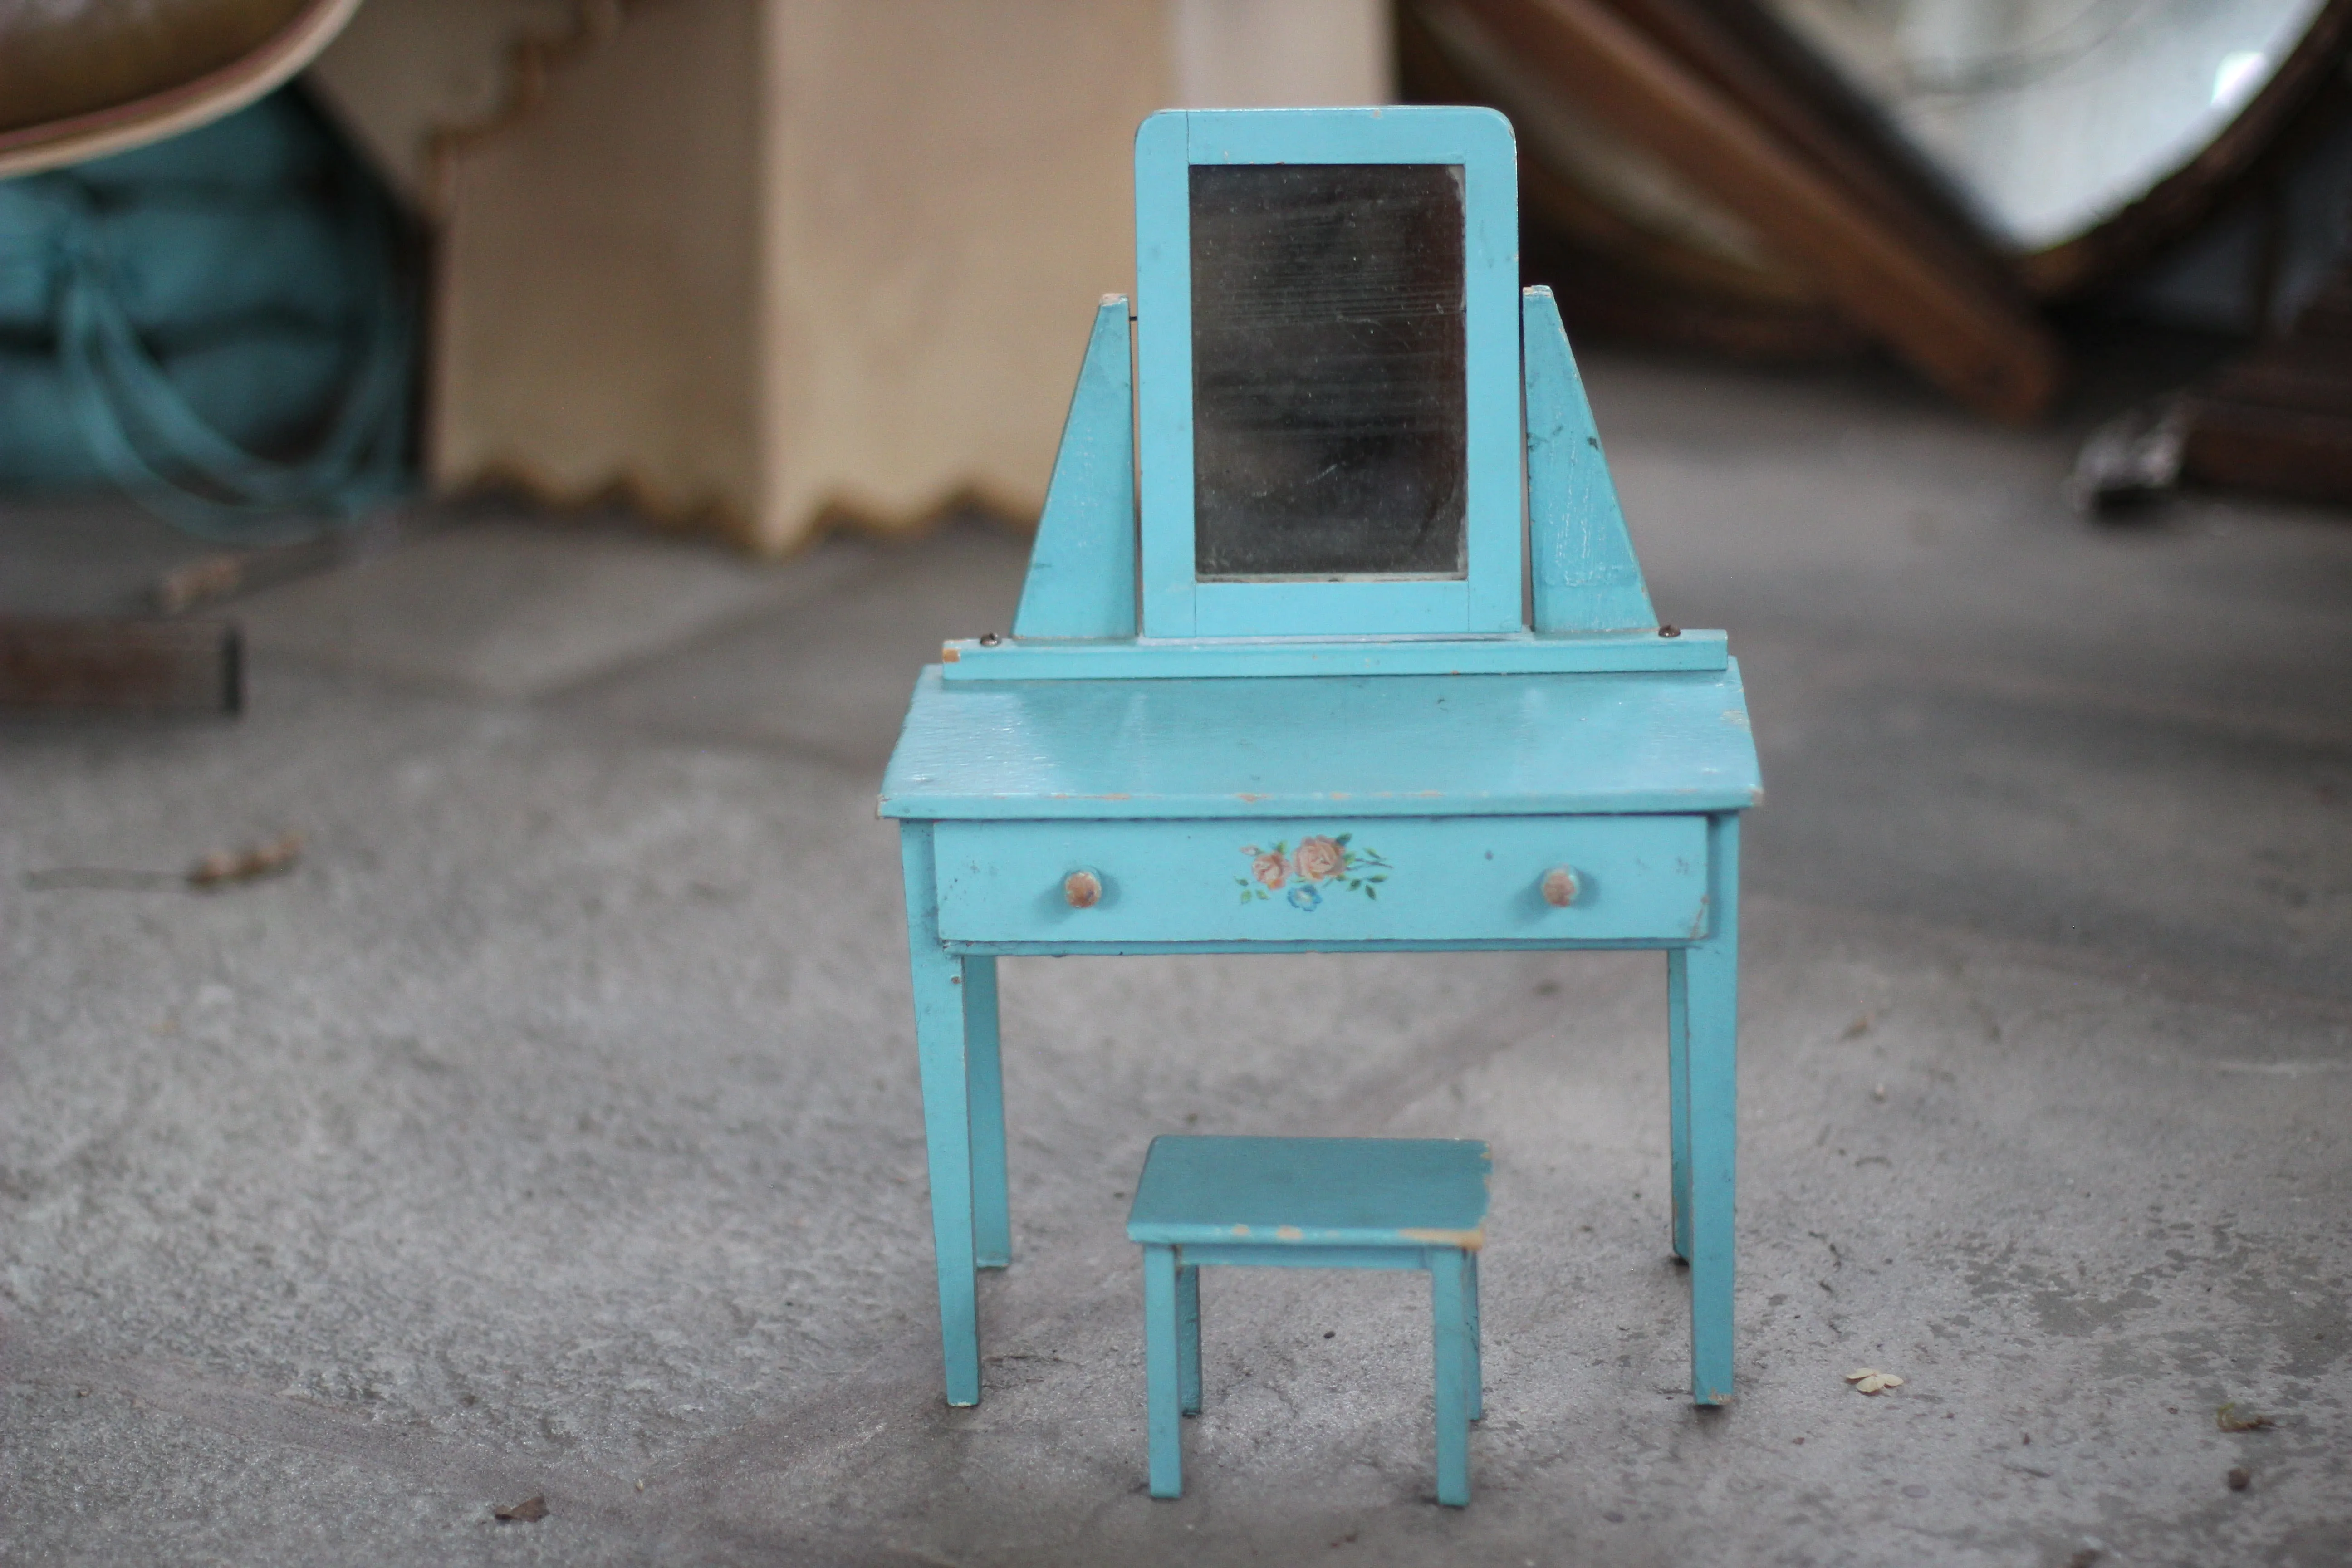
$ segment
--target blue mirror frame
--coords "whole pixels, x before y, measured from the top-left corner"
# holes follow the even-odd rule
[[[1457,637],[1524,631],[1520,298],[1515,141],[1507,120],[1486,108],[1402,106],[1367,109],[1171,110],[1150,116],[1138,131],[1135,154],[1138,247],[1137,384],[1142,633],[1145,640],[1287,637]],[[1466,407],[1466,573],[1462,578],[1367,582],[1200,582],[1195,577],[1191,280],[1190,168],[1201,163],[1433,163],[1463,169]]]

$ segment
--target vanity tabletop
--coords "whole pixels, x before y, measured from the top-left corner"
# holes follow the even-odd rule
[[[939,665],[923,669],[880,792],[880,816],[919,820],[1415,816],[1715,812],[1746,810],[1761,800],[1761,782],[1738,662],[1722,670],[1622,673],[944,682]]]

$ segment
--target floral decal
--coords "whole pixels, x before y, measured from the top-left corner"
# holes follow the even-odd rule
[[[1286,841],[1276,841],[1271,847],[1245,846],[1240,851],[1251,860],[1251,875],[1235,878],[1242,903],[1270,900],[1278,892],[1291,907],[1307,913],[1319,908],[1327,893],[1347,890],[1377,900],[1379,886],[1392,868],[1374,850],[1351,845],[1351,833],[1334,836],[1310,836],[1293,847]]]

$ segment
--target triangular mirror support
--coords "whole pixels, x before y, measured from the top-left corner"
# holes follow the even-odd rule
[[[1523,331],[1528,518],[1535,629],[1539,634],[1654,630],[1658,625],[1602,450],[1590,405],[1551,288],[1539,286],[1523,290]]]
[[[1658,626],[1551,290],[1525,290],[1521,309],[1528,509],[1536,625],[1515,634],[1461,637],[1393,637],[1143,639],[1137,636],[1138,547],[1133,413],[1134,364],[1126,298],[1108,295],[1100,306],[1065,428],[1012,637],[951,640],[941,648],[945,680],[960,681],[1723,670],[1728,657],[1723,632]]]
[[[1132,362],[1128,297],[1109,294],[1101,300],[1067,416],[1013,629],[1014,637],[1026,639],[1131,638],[1137,635],[1136,509],[1132,420]]]

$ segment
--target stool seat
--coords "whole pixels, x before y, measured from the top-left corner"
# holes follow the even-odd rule
[[[1468,1424],[1482,1415],[1476,1263],[1483,1239],[1491,1161],[1486,1145],[1476,1141],[1188,1136],[1154,1139],[1130,1208],[1129,1235],[1144,1248],[1150,1494],[1173,1499],[1181,1491],[1181,1417],[1201,1409],[1198,1268],[1205,1264],[1424,1269],[1432,1275],[1435,1361],[1438,1501],[1460,1507],[1468,1502]]]
[[[1150,1147],[1130,1210],[1128,1234],[1138,1243],[1300,1246],[1448,1246],[1475,1251],[1481,1247],[1491,1163],[1486,1145],[1477,1141],[1270,1137],[1161,1136]]]

